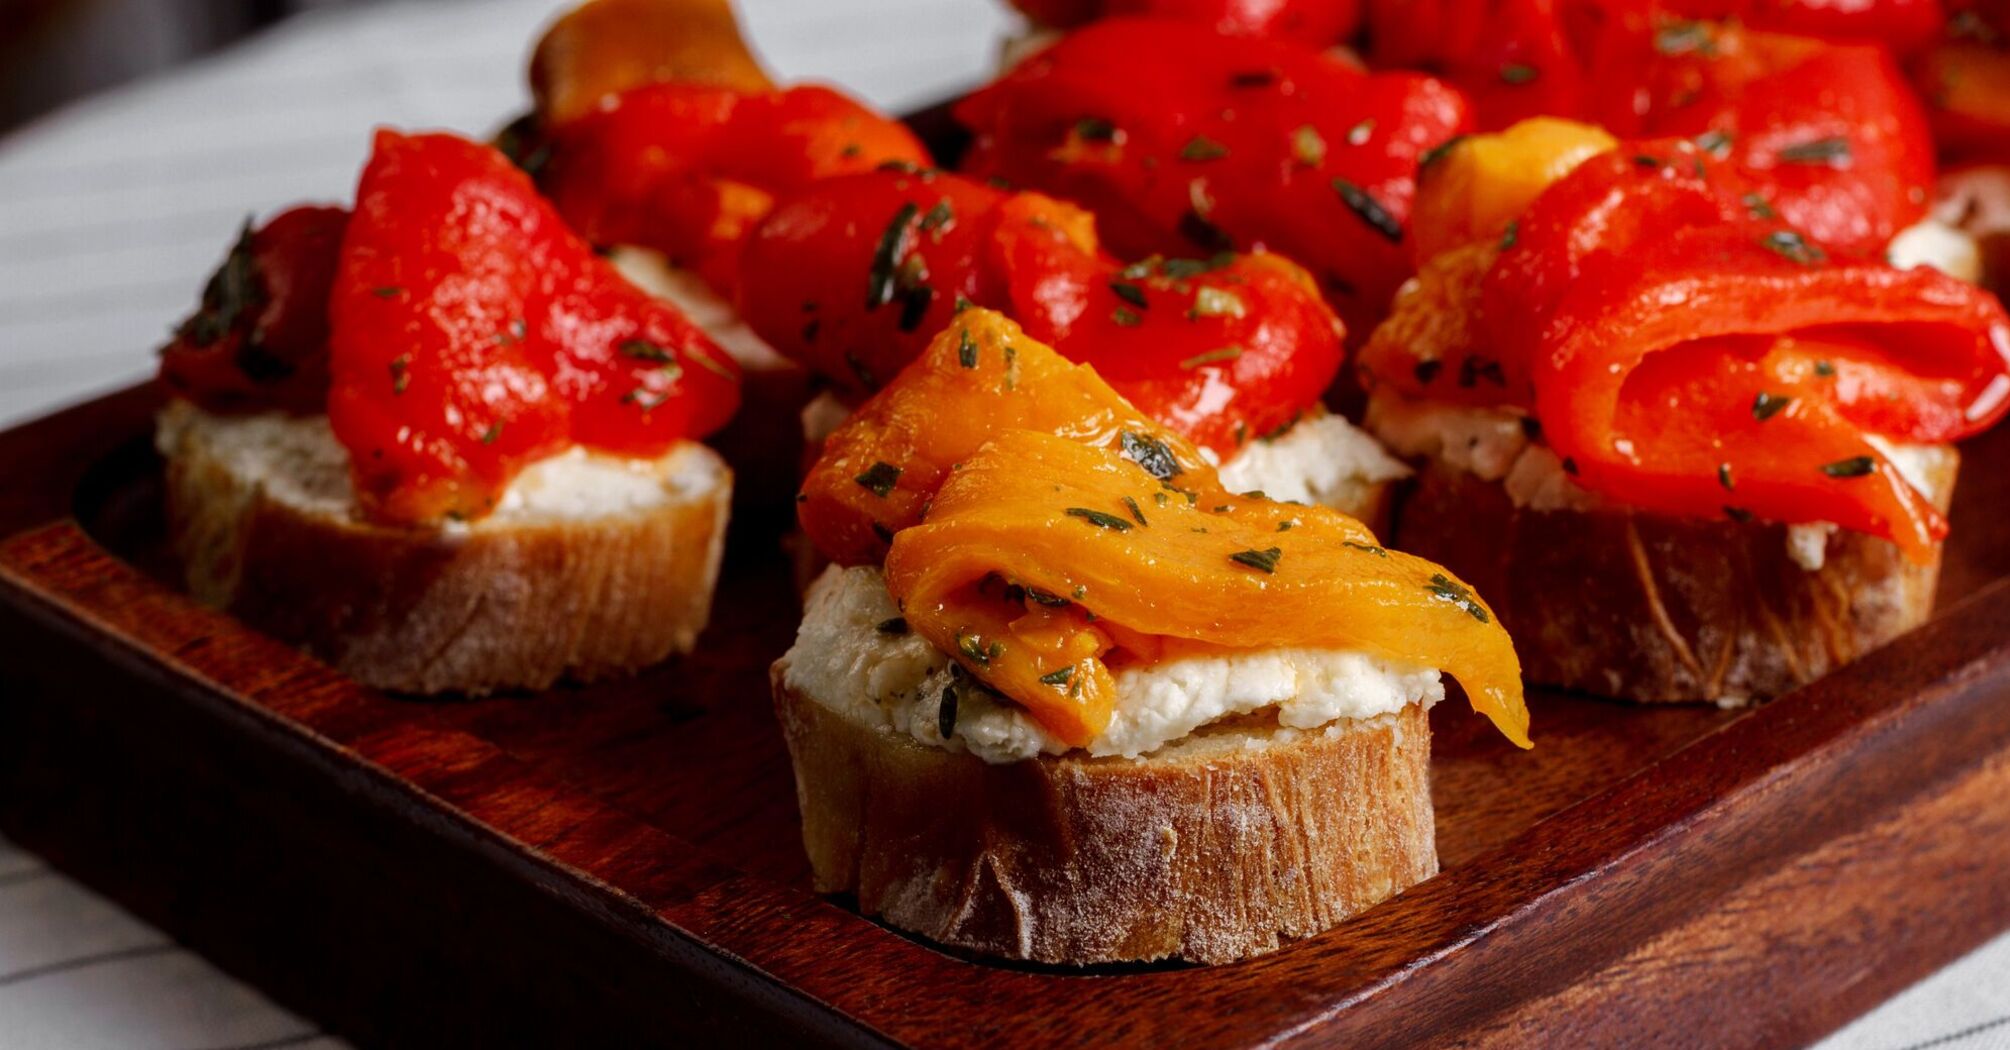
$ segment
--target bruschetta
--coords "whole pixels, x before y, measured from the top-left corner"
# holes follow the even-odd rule
[[[1786,220],[1795,185],[1760,180],[1721,138],[1616,139],[1591,126],[1541,118],[1455,144],[1424,170],[1413,231],[1427,260],[1361,355],[1373,383],[1367,425],[1395,449],[1422,461],[1419,488],[1399,520],[1398,540],[1449,565],[1496,597],[1532,680],[1640,701],[1742,702],[1774,696],[1850,661],[1920,622],[1929,614],[1958,458],[1951,443],[1993,424],[2010,404],[2010,321],[1989,293],[1927,266],[1902,269],[1821,240]],[[1816,211],[1818,228],[1837,229],[1842,209]],[[1847,244],[1866,226],[1849,222],[1837,234]],[[1859,168],[1850,177],[1871,182],[1890,176]]]
[[[774,665],[775,704],[790,748],[816,888],[855,895],[861,910],[935,941],[990,955],[1071,964],[1180,958],[1212,963],[1247,957],[1320,932],[1436,872],[1426,709],[1443,697],[1447,673],[1512,742],[1526,746],[1528,721],[1513,647],[1486,602],[1443,568],[1383,546],[1365,525],[1337,511],[1229,491],[1197,447],[1129,404],[1090,367],[1071,363],[998,313],[971,306],[830,436],[804,484],[798,515],[807,534],[834,563],[813,586],[795,646]]]
[[[242,235],[163,355],[159,378],[170,396],[156,440],[166,460],[169,530],[195,596],[316,654],[359,681],[394,691],[479,693],[627,673],[689,648],[707,619],[724,537],[732,473],[699,439],[730,419],[738,402],[738,366],[688,318],[633,288],[567,228],[521,172],[497,150],[449,135],[379,132],[353,207],[293,209]]]

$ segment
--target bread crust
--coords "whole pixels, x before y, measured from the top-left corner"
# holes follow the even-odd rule
[[[1539,510],[1515,506],[1503,485],[1434,461],[1424,466],[1398,514],[1396,542],[1411,553],[1442,563],[1485,596],[1514,640],[1526,680],[1640,702],[1714,701],[1727,704],[1779,695],[1841,666],[1923,622],[1931,612],[1940,561],[1913,565],[1888,541],[1841,529],[1828,536],[1822,568],[1810,571],[1792,560],[1784,524],[1674,518],[1613,508]],[[1932,464],[1932,487],[1943,512],[1952,493],[1959,456],[1950,448]]]
[[[721,557],[731,490],[730,472],[702,445],[689,448],[715,465],[718,483],[690,499],[579,520],[495,523],[457,530],[395,528],[282,501],[217,455],[205,425],[163,426],[169,534],[194,596],[282,640],[301,645],[356,680],[391,691],[425,694],[544,688],[564,677],[588,680],[632,672],[690,648],[707,620]]]
[[[819,892],[855,894],[860,911],[942,944],[1017,959],[1070,965],[1179,958],[1217,964],[1260,954],[1323,931],[1437,872],[1433,819],[1428,785],[1429,717],[1419,704],[1393,715],[1285,736],[1252,721],[1209,728],[1141,760],[1065,755],[994,765],[847,718],[787,686],[785,658],[773,670],[775,704],[794,763],[806,845]]]

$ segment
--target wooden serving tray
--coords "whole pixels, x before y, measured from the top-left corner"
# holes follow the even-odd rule
[[[417,701],[378,694],[180,594],[160,561],[159,464],[148,444],[156,394],[136,387],[0,435],[0,829],[291,1005],[362,1041],[412,1044],[782,1042],[953,1045],[1782,1044],[1819,1036],[2010,924],[2010,590],[2010,428],[1968,448],[1937,620],[1845,671],[1756,710],[1647,709],[1535,692],[1536,751],[1518,753],[1460,703],[1435,710],[1434,787],[1443,873],[1324,935],[1241,965],[1063,970],[972,961],[912,940],[808,891],[788,763],[768,704],[766,667],[788,645],[798,615],[776,542],[785,514],[740,516],[712,627],[695,656],[632,681],[477,701]]]

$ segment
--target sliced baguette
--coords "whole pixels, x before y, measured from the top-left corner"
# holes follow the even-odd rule
[[[1794,560],[1784,524],[1679,519],[1607,507],[1536,509],[1515,505],[1505,486],[1436,460],[1425,467],[1399,514],[1396,538],[1404,550],[1441,563],[1486,597],[1513,638],[1528,681],[1645,702],[1708,701],[1731,704],[1779,695],[1851,661],[1926,620],[1932,608],[1939,563],[1913,565],[1890,542],[1838,529],[1828,534],[1820,568],[1811,570]],[[1925,462],[1926,485],[1944,512],[1953,489],[1959,454],[1941,446]]]
[[[773,668],[776,707],[793,760],[807,848],[817,891],[855,894],[861,911],[936,942],[1008,958],[1069,964],[1182,959],[1216,964],[1257,955],[1325,930],[1437,872],[1433,815],[1428,786],[1429,726],[1423,707],[1312,731],[1281,730],[1260,715],[1212,726],[1139,760],[1063,755],[995,765],[848,717],[786,685],[787,658]]]
[[[709,448],[688,441],[655,461],[622,461],[572,454],[535,465],[519,479],[496,514],[472,524],[433,529],[391,528],[363,518],[348,483],[346,454],[322,418],[217,417],[178,400],[161,414],[156,441],[166,460],[168,531],[193,595],[283,640],[301,645],[358,681],[387,690],[422,694],[543,688],[564,677],[587,680],[633,671],[690,648],[706,622],[721,558],[732,474]]]

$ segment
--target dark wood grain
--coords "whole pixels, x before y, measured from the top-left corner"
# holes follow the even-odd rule
[[[1252,962],[1211,969],[1131,968],[1086,974],[962,959],[895,934],[807,891],[788,767],[766,700],[765,665],[790,642],[796,615],[775,521],[738,521],[714,625],[693,658],[627,682],[476,701],[411,701],[376,694],[180,595],[158,559],[157,467],[145,445],[152,394],[133,390],[0,436],[0,827],[298,1008],[371,1042],[740,1040],[931,1045],[1186,1045],[1625,1042],[1707,1033],[1710,1043],[1771,1045],[1813,1038],[2010,923],[2010,757],[2010,514],[2003,472],[1971,466],[1957,500],[1941,617],[1855,666],[1755,711],[1631,707],[1551,694],[1533,696],[1538,749],[1517,753],[1470,713],[1446,704],[1434,712],[1434,788],[1444,872],[1329,933]],[[2010,441],[1993,437],[1969,451],[1971,465],[2002,461]]]

